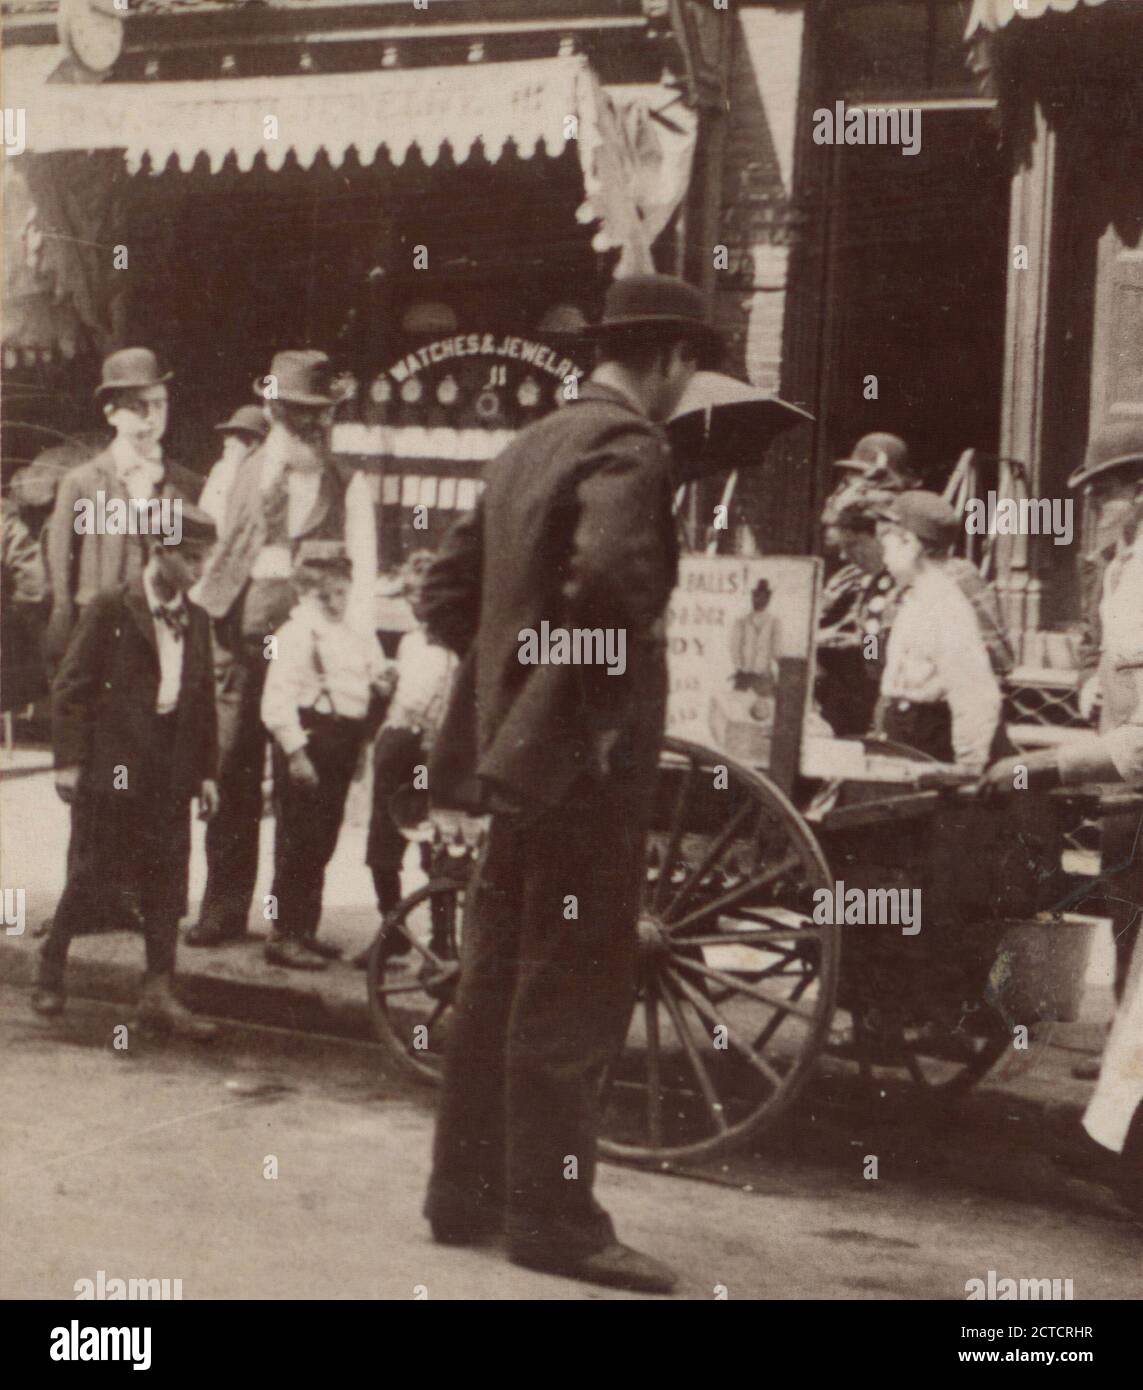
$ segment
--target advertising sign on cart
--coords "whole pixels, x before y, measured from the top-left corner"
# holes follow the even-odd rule
[[[670,679],[668,733],[719,750],[730,757],[766,771],[781,785],[790,785],[797,769],[799,745],[810,702],[821,561],[807,557],[688,556],[680,562],[680,578],[667,612]]]

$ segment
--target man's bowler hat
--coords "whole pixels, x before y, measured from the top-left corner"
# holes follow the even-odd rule
[[[764,595],[768,597],[772,595],[772,589],[767,579],[761,577],[754,586],[752,592],[752,596]]]
[[[112,353],[103,360],[102,367],[102,380],[93,393],[97,399],[106,392],[124,389],[139,389],[165,383],[171,379],[172,373],[160,373],[158,361],[154,353],[147,348],[127,348]]]
[[[897,494],[876,513],[878,519],[890,522],[915,535],[923,541],[943,546],[952,545],[962,525],[955,509],[939,494],[922,490],[909,490]]]
[[[608,289],[601,321],[585,330],[593,336],[606,337],[620,330],[641,329],[662,329],[665,337],[682,329],[684,336],[691,338],[704,356],[716,356],[723,347],[722,335],[707,322],[707,297],[696,287],[677,277],[657,274],[617,278]]]
[[[875,482],[882,486],[892,486],[895,480],[909,480],[908,447],[903,438],[887,432],[874,432],[862,437],[855,446],[850,457],[835,462],[835,467],[857,473],[870,482]]]
[[[1107,481],[1111,472],[1128,469],[1143,475],[1143,416],[1105,424],[1099,428],[1091,438],[1083,465],[1072,473],[1068,480],[1069,488],[1084,488],[1097,479]]]
[[[262,406],[246,405],[237,409],[229,419],[216,425],[214,430],[226,434],[240,434],[261,440],[265,438],[268,432],[268,426]]]
[[[272,380],[272,387],[265,385],[263,381],[254,381],[254,392],[265,399],[315,407],[323,407],[336,404],[339,398],[332,390],[333,366],[327,354],[314,350],[286,350],[274,355],[268,375]]]

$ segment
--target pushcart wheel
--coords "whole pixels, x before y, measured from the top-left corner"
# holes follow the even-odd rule
[[[844,1043],[827,1045],[826,1055],[857,1063],[863,1083],[874,1092],[906,1082],[915,1096],[917,1088],[932,1100],[953,1100],[965,1094],[985,1076],[1006,1052],[1010,1040],[998,1023],[977,1030],[943,1029],[938,1026],[884,1028],[855,1015],[851,1035]]]
[[[676,739],[666,739],[661,755],[639,932],[636,997],[624,1047],[600,1079],[601,1152],[609,1158],[670,1161],[705,1157],[730,1149],[763,1132],[787,1111],[811,1074],[826,1038],[836,998],[840,947],[838,927],[812,921],[814,891],[831,887],[827,865],[812,831],[786,796],[770,780],[711,750]]]
[[[436,877],[404,900],[387,915],[369,953],[366,984],[375,1035],[406,1073],[424,1082],[439,1082],[460,969],[460,946],[465,884],[461,877]]]

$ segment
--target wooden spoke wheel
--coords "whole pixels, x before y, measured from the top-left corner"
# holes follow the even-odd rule
[[[368,999],[375,1035],[408,1074],[422,1081],[439,1083],[460,969],[461,929],[468,864],[466,858],[454,874],[434,875],[426,885],[397,905],[386,917],[370,951],[367,970]]]
[[[1002,1029],[1000,1020],[981,1020],[974,1028],[952,1027],[931,1023],[914,1026],[895,1023],[888,1026],[876,1018],[855,1013],[852,1017],[852,1028],[848,1037],[827,1047],[827,1057],[838,1057],[856,1064],[865,1087],[874,1094],[907,1084],[915,1099],[917,1088],[932,1102],[952,1101],[965,1094],[984,1077],[1006,1052],[1011,1039]]]
[[[764,1131],[787,1111],[810,1075],[826,1039],[835,1002],[839,964],[839,929],[812,922],[813,893],[832,882],[816,838],[791,802],[768,779],[698,745],[668,738],[661,753],[639,936],[636,997],[624,1046],[600,1080],[601,1151],[605,1156],[637,1160],[698,1158],[727,1150]]]

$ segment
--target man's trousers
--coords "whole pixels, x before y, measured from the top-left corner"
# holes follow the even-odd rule
[[[1106,910],[1111,918],[1116,955],[1115,996],[1117,1001],[1122,1000],[1135,944],[1139,938],[1140,916],[1143,911],[1143,828],[1138,811],[1104,816],[1100,822],[1101,872],[1110,876],[1098,889],[1107,895]]]
[[[258,871],[260,830],[263,807],[263,783],[267,735],[261,721],[261,701],[268,663],[261,643],[243,642],[234,630],[238,625],[229,621],[216,627],[215,670],[219,736],[219,810],[206,829],[207,882],[200,914],[200,925],[225,937],[245,933]]]
[[[382,727],[374,744],[372,806],[367,842],[366,861],[372,873],[379,911],[384,914],[392,909],[401,899],[400,873],[408,841],[392,817],[391,799],[399,790],[413,785],[417,767],[427,761],[422,734],[411,729],[396,727]]]
[[[634,1001],[637,915],[644,872],[644,813],[641,801],[594,788],[560,808],[528,816],[494,816],[487,846],[466,903],[461,978],[449,1040],[426,1215],[434,1221],[463,1224],[471,1218],[504,1219],[512,1254],[566,1258],[594,1253],[615,1239],[611,1221],[592,1196],[596,1160],[597,1096],[603,1070],[623,1041]]]
[[[174,971],[177,934],[190,851],[190,801],[154,796],[129,798],[115,792],[95,794],[79,792],[74,804],[66,886],[55,911],[52,928],[41,950],[41,983],[60,988],[68,950],[73,936],[116,927],[133,927],[136,921],[123,905],[130,900],[137,902],[144,933],[147,971],[162,974]]]
[[[320,923],[325,872],[337,844],[347,798],[364,738],[364,721],[304,712],[301,720],[308,733],[307,754],[318,776],[318,787],[308,787],[290,778],[285,753],[275,744],[273,752],[277,805],[272,893],[277,905],[276,935],[298,941],[315,938]]]

